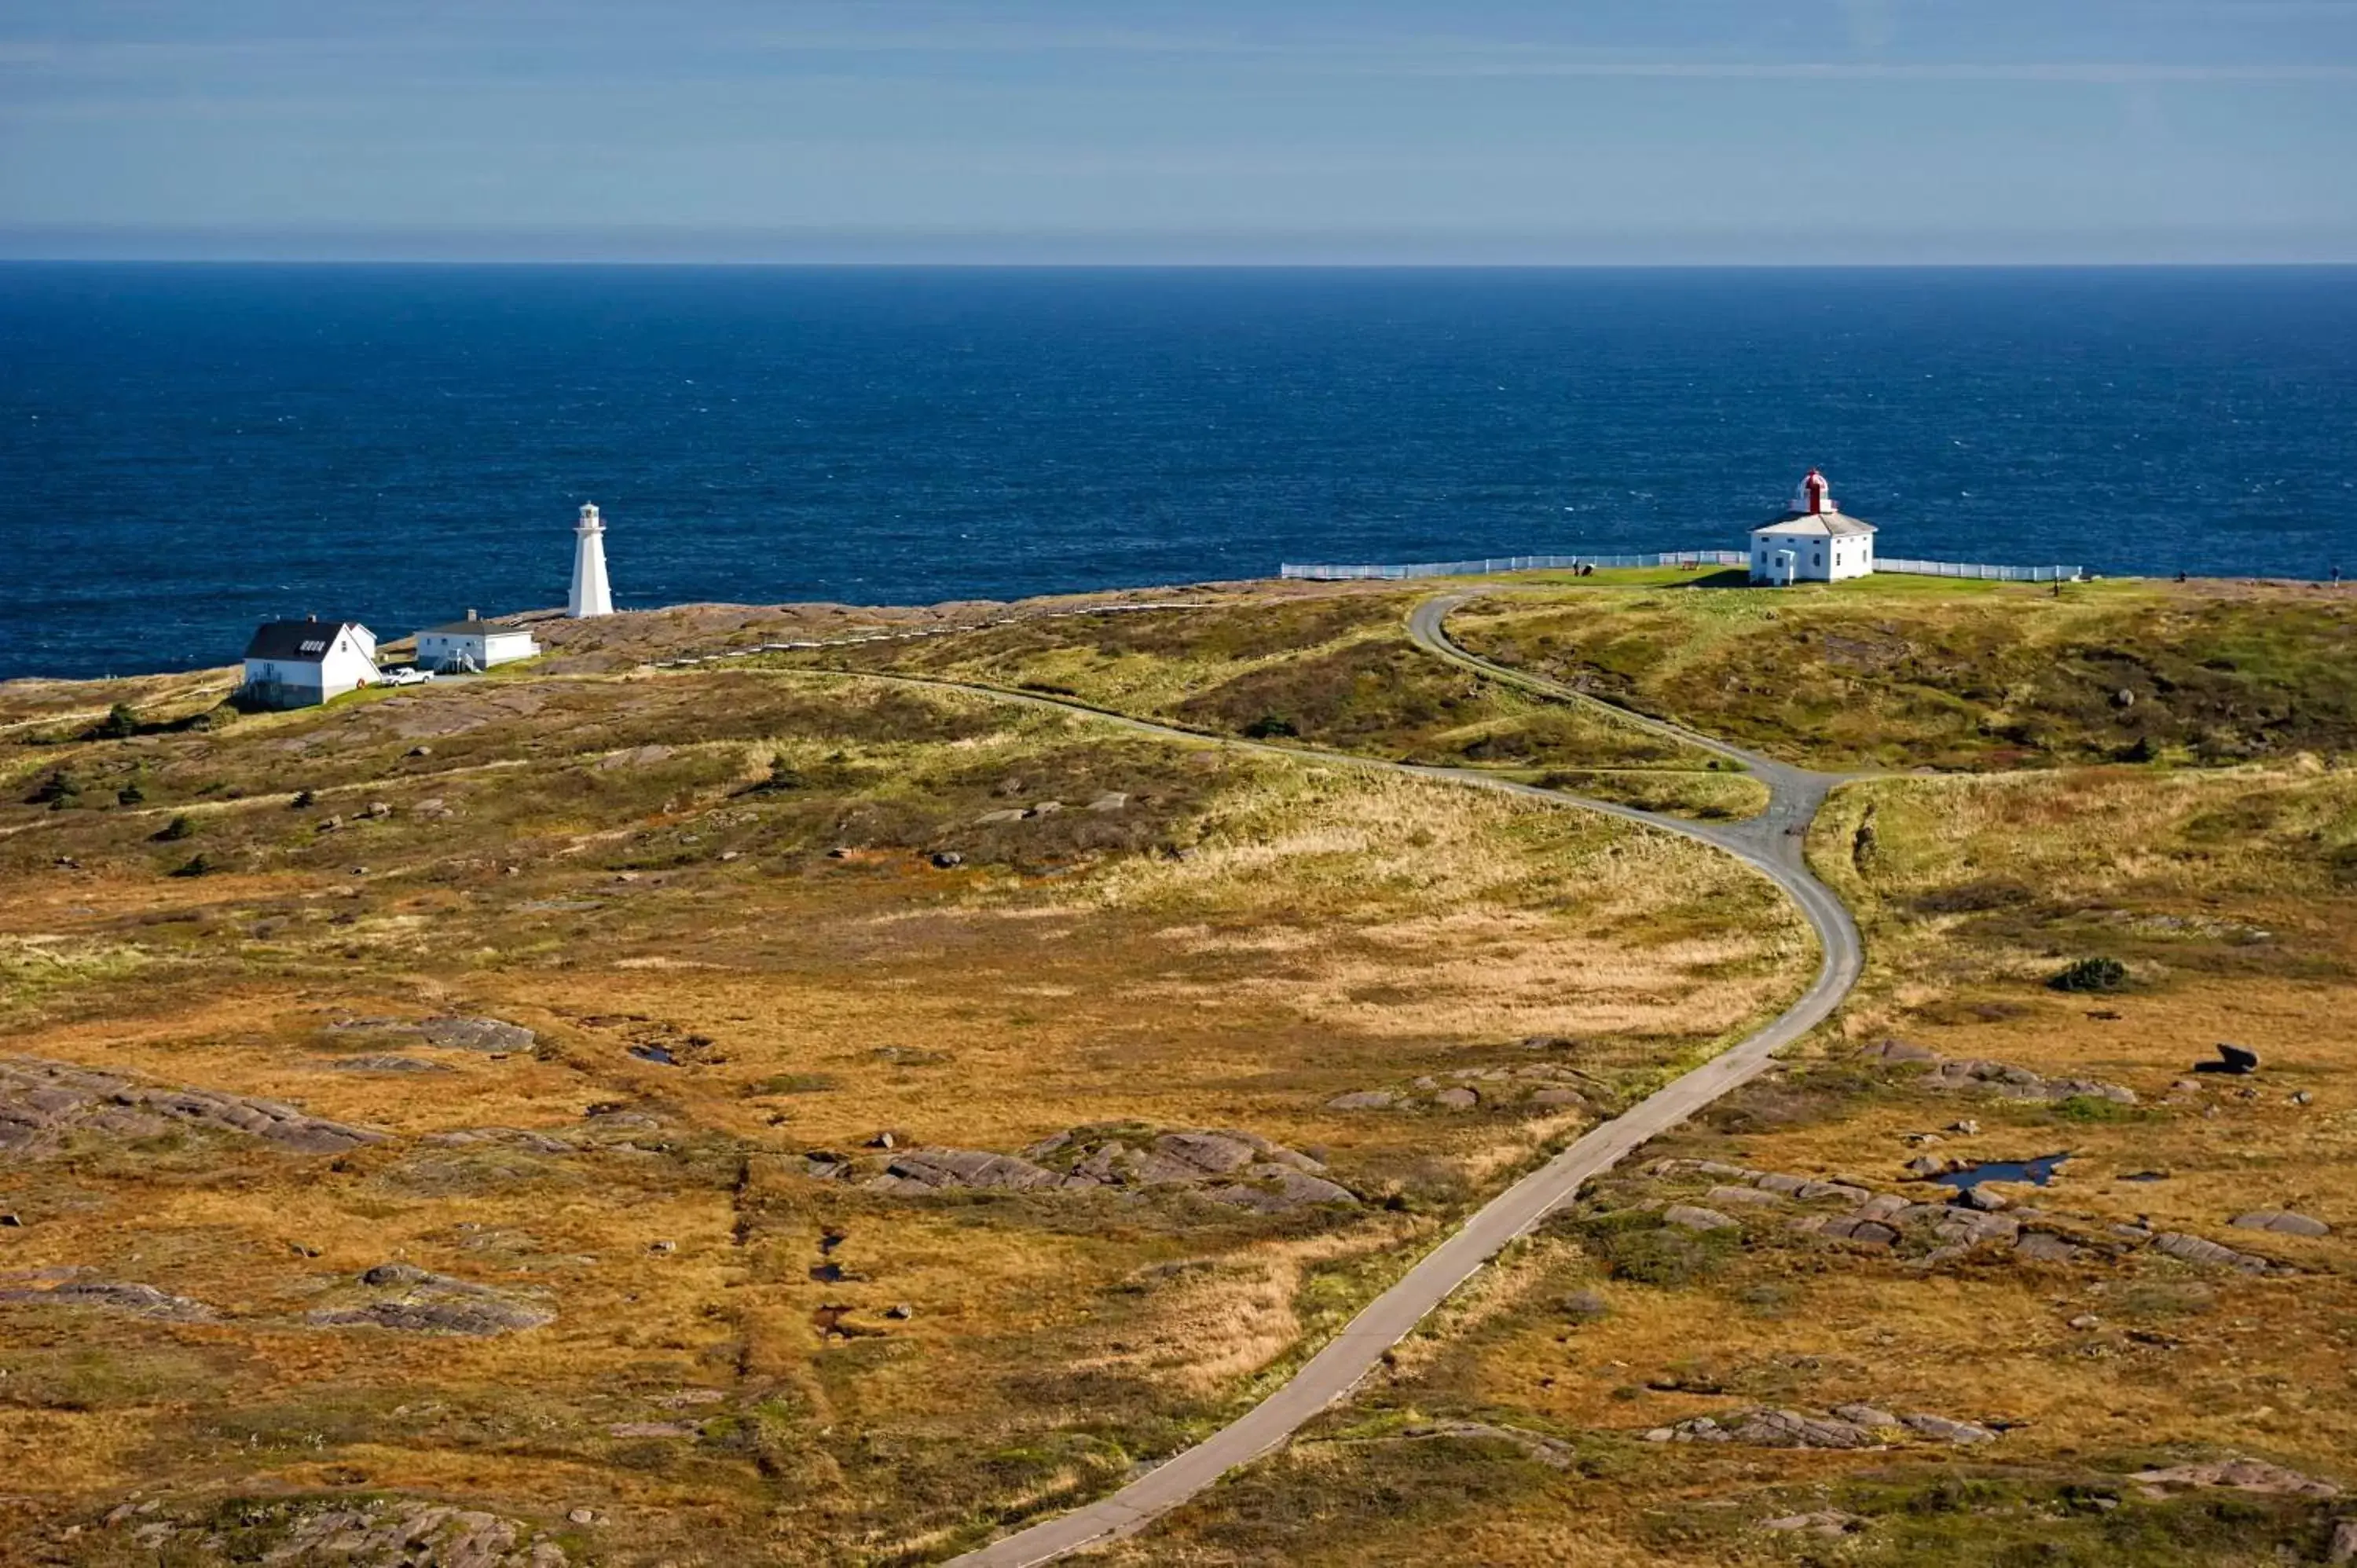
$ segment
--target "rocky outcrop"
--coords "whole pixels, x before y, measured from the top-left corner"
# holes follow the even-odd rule
[[[2172,1487],[2200,1488],[2219,1487],[2256,1493],[2330,1498],[2341,1494],[2336,1485],[2270,1464],[2243,1456],[2145,1470],[2129,1477],[2158,1495]]]
[[[1269,1213],[1327,1203],[1356,1204],[1356,1194],[1326,1177],[1321,1162],[1255,1134],[1231,1129],[1164,1132],[1121,1124],[1074,1129],[1033,1145],[1019,1155],[940,1147],[895,1150],[863,1185],[877,1190],[915,1192],[959,1189],[1028,1191],[1182,1189],[1215,1202]],[[847,1176],[856,1168],[853,1160],[828,1161],[825,1169]],[[813,1156],[812,1174],[821,1174],[821,1161]]]
[[[492,1054],[511,1054],[533,1050],[538,1037],[528,1028],[495,1018],[445,1015],[412,1020],[386,1017],[355,1017],[339,1019],[328,1026],[331,1034],[407,1035],[419,1036],[428,1046]]]
[[[374,1053],[328,1060],[324,1065],[334,1070],[404,1074],[446,1072],[452,1069],[443,1063],[390,1053]]]
[[[1419,1078],[1408,1083],[1345,1093],[1328,1100],[1327,1109],[1341,1111],[1469,1111],[1478,1108],[1541,1112],[1588,1112],[1591,1103],[1578,1087],[1582,1075],[1568,1068],[1540,1061],[1497,1068],[1469,1068]]]
[[[240,1505],[234,1510],[243,1544],[235,1560],[270,1563],[276,1568],[409,1568],[430,1563],[436,1568],[566,1568],[567,1555],[557,1541],[526,1521],[416,1498],[390,1498],[360,1501],[274,1498]],[[201,1564],[224,1562],[218,1520],[183,1520],[163,1512],[159,1500],[124,1504],[106,1516],[104,1530],[125,1539],[145,1560]]]
[[[1842,1536],[1866,1528],[1867,1521],[1859,1516],[1837,1510],[1819,1510],[1761,1520],[1760,1528],[1770,1531],[1807,1533],[1829,1538]]]
[[[1016,1156],[950,1148],[920,1148],[895,1154],[885,1172],[866,1185],[883,1190],[972,1188],[976,1189],[1032,1190],[1073,1185],[1069,1177]]]
[[[2331,1227],[2324,1222],[2296,1212],[2262,1210],[2239,1215],[2229,1222],[2233,1227],[2309,1238],[2320,1238],[2331,1234]]]
[[[1639,1174],[1661,1181],[1715,1178],[1707,1196],[1718,1208],[1706,1209],[1673,1203],[1662,1214],[1671,1223],[1675,1213],[1709,1215],[1728,1226],[1738,1222],[1722,1210],[1780,1208],[1782,1202],[1839,1201],[1841,1211],[1792,1215],[1791,1228],[1834,1240],[1889,1252],[1913,1240],[1908,1261],[1918,1266],[1933,1266],[1984,1246],[2002,1246],[2021,1262],[2065,1263],[2147,1246],[2183,1262],[2261,1274],[2297,1273],[2294,1266],[2188,1234],[2153,1231],[2139,1225],[2111,1224],[2028,1205],[2014,1205],[1974,1188],[1943,1203],[1921,1202],[1903,1194],[1877,1193],[1854,1183],[1749,1168],[1711,1159],[1671,1158],[1650,1162]],[[2235,1221],[2245,1229],[2306,1236],[2330,1232],[2309,1229],[2322,1223],[2283,1211],[2260,1211]]]
[[[218,1315],[202,1302],[169,1294],[145,1283],[106,1281],[93,1277],[93,1271],[77,1268],[49,1268],[0,1275],[0,1304],[86,1307],[127,1313],[145,1317],[178,1322],[210,1321]]]
[[[576,1145],[568,1140],[543,1133],[529,1130],[493,1126],[456,1129],[426,1134],[418,1141],[423,1144],[445,1147],[460,1147],[490,1145],[520,1149],[537,1154],[555,1155],[576,1153]]]
[[[1893,1415],[1875,1406],[1847,1403],[1822,1416],[1782,1409],[1754,1409],[1725,1419],[1699,1416],[1644,1433],[1645,1442],[1726,1443],[1767,1447],[1824,1449],[1879,1448],[1914,1437],[1957,1445],[1969,1445],[1996,1440],[1998,1433],[1986,1426],[1928,1413]]]
[[[1927,1047],[1890,1038],[1868,1047],[1859,1054],[1862,1059],[1889,1064],[1918,1064],[1927,1069],[1920,1080],[1927,1087],[1943,1090],[1979,1090],[2007,1098],[2053,1102],[2080,1098],[2099,1099],[2121,1104],[2137,1103],[2136,1092],[2122,1086],[2083,1078],[2048,1078],[2023,1067],[1986,1058],[1947,1058]]]
[[[2157,1234],[2152,1244],[2160,1251],[2187,1262],[2206,1266],[2230,1268],[2254,1274],[2279,1274],[2298,1272],[2290,1267],[2261,1255],[2244,1252],[2190,1234],[2165,1232]]]
[[[1397,1435],[1409,1441],[1448,1438],[1503,1443],[1517,1448],[1528,1457],[1555,1469],[1569,1469],[1578,1457],[1575,1446],[1565,1441],[1519,1428],[1470,1421],[1447,1421],[1424,1423],[1403,1428]]]
[[[397,1262],[377,1265],[362,1273],[344,1302],[309,1312],[307,1322],[331,1327],[376,1327],[407,1332],[485,1337],[538,1327],[556,1319],[556,1311],[540,1302]]]
[[[122,1075],[34,1058],[0,1058],[0,1155],[38,1155],[56,1151],[68,1137],[80,1132],[124,1138],[153,1136],[178,1129],[205,1131],[251,1137],[290,1153],[335,1154],[379,1140],[382,1134],[315,1117],[282,1102],[196,1089],[146,1086]]]

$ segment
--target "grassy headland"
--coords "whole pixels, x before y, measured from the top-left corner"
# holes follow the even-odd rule
[[[2357,1337],[2357,773],[2344,745],[2261,765],[2075,765],[2050,750],[2039,772],[1878,779],[1838,790],[1812,838],[1811,860],[1860,915],[1870,968],[1837,1028],[1630,1164],[1467,1293],[1372,1385],[1287,1450],[1180,1511],[1111,1560],[1211,1565],[1253,1563],[2201,1564],[2325,1562],[2357,1473],[2348,1367]],[[2084,612],[2068,597],[1878,590],[1764,596],[1748,611],[1703,590],[1642,608],[1583,585],[1575,606],[1507,609],[1490,621],[1493,655],[1541,624],[1605,639],[1637,618],[1667,628],[1733,619],[1752,638],[1865,614],[1911,628],[1998,620],[2010,644]],[[2305,646],[2271,678],[2330,697],[2352,648],[2304,590],[2098,588],[2128,603],[2167,599],[2205,637],[2242,648]],[[1906,761],[1898,699],[1867,684],[1856,725],[1794,707],[1812,759]],[[1649,1441],[1703,1417],[1737,1432],[1760,1410],[1859,1426],[1869,1447],[1777,1446],[1783,1437]],[[1928,1172],[2064,1154],[2048,1185],[1991,1181],[1982,1236]],[[1914,1205],[1884,1229],[1839,1233],[1863,1192]],[[2226,1040],[2259,1054],[2248,1076],[2196,1070]],[[1871,1417],[1932,1415],[1976,1428],[1961,1443]],[[1714,656],[1669,641],[1662,662],[1694,669]],[[2286,1213],[2330,1227],[2319,1235],[2258,1226]],[[2140,643],[2153,664],[2181,656],[2147,626]],[[1951,760],[1996,761],[1950,727]],[[1764,731],[1779,709],[1759,701],[1743,711]],[[2309,714],[2300,732],[2325,746],[2334,732]],[[1799,1197],[1782,1177],[1828,1184]]]
[[[1789,758],[1827,768],[1978,769],[2123,760],[2221,764],[2357,748],[2357,596],[2313,585],[2168,584],[2140,579],[2044,586],[1882,576],[1832,586],[1760,592],[1729,574],[1648,589],[1602,578],[1506,592],[1452,618],[1453,634],[1471,650],[1583,687],[1597,695]]]
[[[937,1560],[1008,1520],[1091,1495],[1236,1411],[1536,1153],[1725,1043],[1793,993],[1814,954],[1768,885],[1703,846],[1571,811],[1340,765],[1163,739],[887,674],[1004,685],[1220,735],[1476,768],[1740,815],[1759,786],[1678,746],[1418,655],[1400,631],[1408,590],[1181,589],[1189,607],[1092,614],[1097,602],[901,610],[710,607],[546,628],[549,655],[487,680],[239,717],[217,675],[0,688],[0,1520],[52,1561],[220,1563],[293,1551],[330,1510],[453,1504],[580,1562],[877,1563]],[[1770,595],[1598,578],[1528,585],[1452,622],[1467,645],[1774,752],[1894,773],[1837,792],[1810,848],[1867,929],[1870,972],[1850,1006],[1787,1065],[1650,1149],[1493,1269],[1306,1437],[1109,1555],[1135,1563],[2251,1563],[2323,1561],[2340,1502],[2280,1475],[2349,1487],[2357,1042],[2357,827],[2343,602],[2299,588],[2129,584],[2032,590],[1888,580]],[[1017,1155],[1058,1183],[1208,1128],[1295,1150],[1356,1201],[1287,1202],[1281,1164],[1241,1186],[915,1187],[875,1180],[912,1147]],[[1986,1441],[1880,1431],[1872,1449],[1646,1440],[1680,1422],[1860,1404],[1972,1423]],[[2061,1155],[2050,1186],[1992,1185],[2037,1247],[1943,1241],[1947,1192],[1908,1164]],[[1852,1187],[1917,1203],[1889,1240],[1794,1228],[1848,1216]],[[1835,1182],[1826,1196],[1781,1194],[1663,1158]],[[2255,1076],[2191,1073],[2220,1039],[2259,1052]],[[2239,1455],[2268,1490],[2200,1484],[2200,1466]],[[2278,1211],[2330,1222],[2320,1237],[2232,1225]],[[780,655],[763,642],[928,633]],[[2162,1235],[2222,1246],[2252,1266],[2164,1251]],[[2002,1064],[2019,1078],[1943,1079],[1951,1062]],[[1669,1204],[1719,1210],[1724,1228],[1669,1223]],[[683,670],[648,661],[716,650],[747,657]]]
[[[850,1563],[938,1557],[1004,1518],[1091,1492],[1230,1412],[1537,1152],[1727,1040],[1789,996],[1812,961],[1806,936],[1765,883],[1697,845],[1575,811],[1347,768],[1154,739],[974,694],[801,670],[585,671],[564,646],[537,666],[286,714],[234,715],[208,680],[0,691],[0,1092],[29,1132],[1,1147],[0,1469],[16,1536],[87,1561],[225,1561],[287,1547],[325,1507],[453,1502],[587,1561]],[[1284,1204],[1275,1176],[1215,1201],[1207,1186],[915,1191],[868,1183],[912,1147],[1014,1154],[1076,1127],[1146,1148],[1165,1133],[1234,1128],[1302,1154],[1354,1201]],[[621,618],[594,629],[602,649],[680,646]],[[64,1112],[75,1071],[111,1075]],[[436,1331],[505,1314],[504,1332]],[[1329,1101],[1393,1091],[1388,1111]]]

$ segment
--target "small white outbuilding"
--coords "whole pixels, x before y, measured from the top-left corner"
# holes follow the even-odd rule
[[[307,619],[269,622],[258,627],[244,653],[242,694],[251,702],[276,708],[317,704],[382,679],[375,661],[377,641],[373,633],[361,623],[346,621],[323,622],[313,617]]]
[[[417,633],[415,661],[420,668],[447,673],[472,672],[537,655],[541,650],[527,628],[486,622],[470,608],[465,619],[425,628]]]
[[[1874,571],[1874,525],[1841,513],[1821,472],[1811,469],[1786,511],[1750,532],[1749,576],[1754,584],[1787,584],[1799,581],[1834,582],[1867,575]]]

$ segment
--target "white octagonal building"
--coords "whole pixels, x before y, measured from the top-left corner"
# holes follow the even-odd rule
[[[1867,575],[1874,571],[1874,525],[1841,512],[1821,471],[1811,469],[1786,512],[1750,532],[1749,574],[1752,583],[1782,585],[1802,581],[1833,582]]]

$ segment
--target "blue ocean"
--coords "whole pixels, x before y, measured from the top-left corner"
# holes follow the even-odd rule
[[[2141,573],[2319,577],[2357,564],[2357,269],[1714,271],[1040,270],[17,264],[0,266],[0,677],[157,671],[231,661],[260,618],[354,616],[391,637],[477,607],[488,614],[563,602],[576,506],[600,504],[618,601],[628,608],[693,600],[918,602],[1273,574],[1281,561],[1408,561],[1496,554],[1730,547],[1818,464],[1844,509],[1878,523],[1884,553]]]

